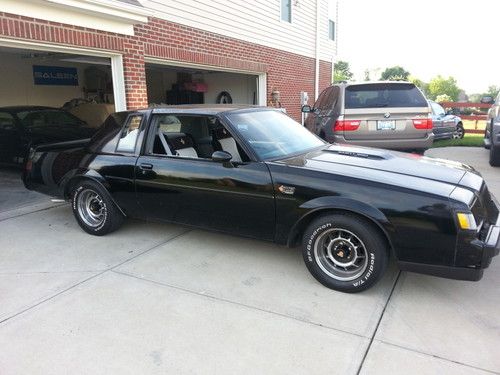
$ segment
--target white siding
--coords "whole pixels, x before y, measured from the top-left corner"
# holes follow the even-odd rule
[[[316,0],[292,0],[292,23],[282,22],[280,16],[281,0],[235,0],[231,1],[225,0],[140,0],[142,5],[154,11],[155,17],[211,32],[262,45],[314,58],[316,50]],[[318,0],[321,8],[320,27],[320,58],[327,61],[331,61],[335,51],[335,43],[328,40],[328,3],[336,0]]]

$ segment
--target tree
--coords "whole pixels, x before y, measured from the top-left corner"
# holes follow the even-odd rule
[[[488,96],[492,96],[493,98],[497,98],[496,97],[500,91],[500,87],[495,85],[490,85],[486,94],[484,95]]]
[[[413,76],[409,76],[407,80],[413,83],[423,92],[425,96],[429,96],[429,92],[428,94],[429,88],[429,84]]]
[[[388,68],[383,72],[382,72],[380,80],[398,81],[399,80],[408,80],[410,73],[400,66],[396,66]]]
[[[458,87],[456,79],[452,77],[445,78],[439,75],[432,79],[429,83],[429,98],[435,101],[438,95],[446,94],[450,97],[452,101],[457,101],[460,92],[460,88]]]
[[[334,82],[344,81],[348,81],[352,79],[353,75],[353,74],[350,70],[349,64],[348,62],[340,60],[335,63],[334,64]]]
[[[440,103],[444,102],[448,102],[452,101],[451,97],[449,95],[445,94],[441,94],[436,97],[436,102]]]

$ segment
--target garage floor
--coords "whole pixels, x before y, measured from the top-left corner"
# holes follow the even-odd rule
[[[318,373],[341,374],[483,374],[500,372],[500,318],[499,309],[500,259],[495,259],[482,281],[475,283],[448,280],[400,272],[393,265],[380,284],[365,293],[354,295],[342,294],[322,287],[307,272],[298,249],[291,250],[260,242],[176,226],[130,221],[119,231],[101,238],[89,236],[79,229],[67,204],[43,210],[0,219],[0,374],[162,374],[166,373],[235,374],[314,374]],[[489,168],[485,149],[431,149],[430,155],[467,160],[482,171],[493,193],[500,197],[500,169]],[[7,194],[17,197],[21,193],[13,187]],[[13,207],[2,201],[2,207]]]

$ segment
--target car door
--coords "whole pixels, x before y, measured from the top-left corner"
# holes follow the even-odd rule
[[[151,120],[146,146],[143,153],[138,157],[135,179],[137,199],[145,217],[208,228],[247,236],[270,240],[274,239],[275,223],[275,203],[271,177],[268,168],[264,163],[250,160],[242,156],[243,162],[217,162],[208,157],[209,152],[198,150],[197,139],[187,132],[186,123],[192,129],[196,121],[186,121],[185,115],[167,114],[154,114]],[[209,126],[210,121],[206,121],[208,116],[198,116],[200,126]],[[182,150],[175,150],[173,146],[178,145],[188,139],[189,146]],[[198,132],[200,137],[210,131],[207,128],[205,132]]]
[[[17,125],[17,121],[11,113],[5,112],[0,112],[0,162],[4,163],[15,164],[21,163],[23,158],[22,135],[22,129]]]
[[[443,108],[438,104],[434,102],[430,102],[432,110],[433,130],[434,133],[437,139],[438,138],[444,136],[445,131],[443,117],[444,119],[445,113],[445,112]]]

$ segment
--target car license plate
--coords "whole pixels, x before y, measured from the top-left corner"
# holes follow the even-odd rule
[[[384,121],[377,121],[377,130],[395,130],[396,127],[395,122],[394,120],[386,120]]]

